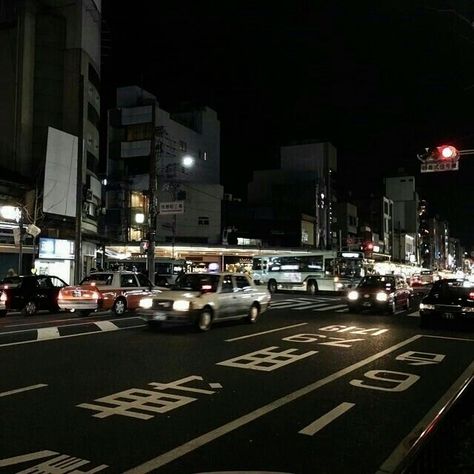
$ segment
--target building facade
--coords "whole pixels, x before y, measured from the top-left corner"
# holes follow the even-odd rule
[[[106,210],[106,215],[103,221],[105,234],[113,242],[139,242],[147,238],[150,225],[150,173],[156,173],[156,196],[158,212],[155,242],[221,243],[221,205],[223,197],[223,188],[220,183],[220,125],[216,112],[208,107],[185,110],[172,114],[160,108],[155,96],[139,87],[131,86],[117,89],[117,107],[109,111]],[[190,165],[186,167],[186,160],[190,160]]]
[[[45,173],[47,153],[59,151],[48,149],[49,130],[54,129],[78,137],[82,147],[82,169],[78,171],[81,179],[78,209],[81,215],[84,244],[80,266],[86,272],[96,254],[89,250],[97,239],[97,225],[101,200],[101,189],[97,175],[99,167],[100,65],[101,0],[3,0],[0,12],[0,68],[2,72],[0,92],[0,205],[16,205],[21,211],[22,244],[31,245],[32,238],[24,235],[25,225],[34,224],[41,229],[40,237],[74,239],[76,218],[50,212],[50,208],[44,205],[48,198],[42,191],[54,177]],[[22,273],[30,270],[31,260],[31,256],[27,261],[22,261],[18,269]],[[8,228],[0,221],[4,241],[13,242],[13,237],[8,238]],[[47,268],[46,261],[41,268]]]

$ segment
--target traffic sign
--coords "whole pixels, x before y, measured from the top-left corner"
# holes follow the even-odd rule
[[[183,214],[184,212],[184,201],[175,201],[171,202],[161,202],[159,206],[159,214],[162,215]]]
[[[446,160],[442,161],[436,160],[428,160],[421,164],[421,173],[436,172],[451,171],[455,171],[459,170],[459,160]]]

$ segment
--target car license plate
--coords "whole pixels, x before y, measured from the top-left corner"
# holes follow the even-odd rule
[[[79,290],[74,290],[73,292],[73,296],[76,297],[81,297],[81,291]]]
[[[164,313],[158,312],[160,313],[154,313],[153,318],[153,320],[159,321],[163,321],[166,320],[166,314]]]
[[[364,301],[363,306],[367,307],[370,307],[372,304],[369,302],[365,302]]]
[[[446,319],[454,319],[454,314],[452,313],[443,313],[443,318]]]

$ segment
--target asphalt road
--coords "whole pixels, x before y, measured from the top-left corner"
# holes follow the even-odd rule
[[[474,332],[446,328],[421,330],[416,312],[392,315],[350,314],[340,297],[285,294],[274,297],[273,306],[255,325],[237,322],[215,325],[208,333],[196,333],[190,328],[168,328],[162,331],[150,330],[132,313],[120,319],[105,313],[82,319],[69,314],[42,314],[27,319],[15,314],[0,320],[0,473],[34,472],[51,473],[93,472],[116,473],[203,473],[207,472],[352,473],[388,472],[398,462],[408,439],[413,439],[474,367]]]

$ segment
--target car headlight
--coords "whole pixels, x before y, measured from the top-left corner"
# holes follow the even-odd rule
[[[149,309],[152,307],[153,303],[153,299],[151,298],[142,298],[139,303],[140,308]]]
[[[386,302],[388,300],[388,296],[387,293],[383,292],[378,292],[376,295],[376,300],[382,302]]]
[[[358,299],[359,297],[359,293],[357,291],[353,290],[348,293],[348,299],[352,301],[354,301]]]
[[[419,308],[421,310],[433,310],[435,309],[435,305],[431,304],[424,303],[420,303]]]
[[[178,300],[173,302],[173,310],[178,311],[187,311],[189,310],[191,305],[190,301],[186,300]]]

